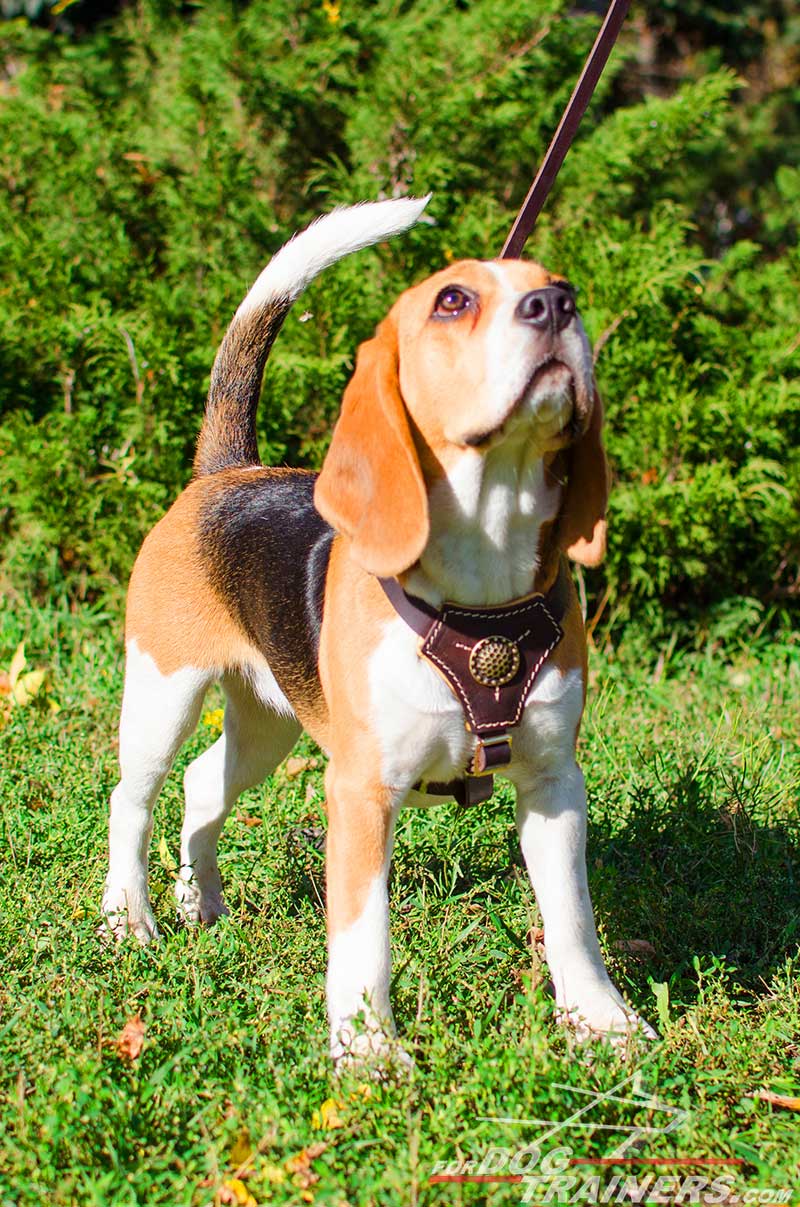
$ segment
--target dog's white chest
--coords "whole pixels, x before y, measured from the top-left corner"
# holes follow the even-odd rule
[[[475,746],[475,737],[466,729],[464,708],[446,681],[419,652],[420,640],[399,616],[386,624],[383,638],[370,659],[369,674],[371,701],[381,751],[382,777],[387,785],[403,793],[419,780],[446,781],[462,776]],[[574,757],[574,737],[583,706],[582,674],[577,669],[563,675],[555,666],[545,666],[531,688],[520,724],[512,730],[513,758],[507,774],[515,781],[527,773],[546,773],[551,767]]]
[[[472,743],[465,726],[462,706],[441,676],[418,654],[419,638],[399,617],[387,622],[382,640],[372,654],[369,666],[369,681],[375,728],[381,749],[382,777],[386,784],[403,791],[420,779],[451,779],[466,763]]]

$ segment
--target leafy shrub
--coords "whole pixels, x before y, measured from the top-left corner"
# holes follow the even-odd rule
[[[236,304],[269,256],[293,231],[335,203],[434,189],[430,221],[394,243],[334,266],[287,320],[268,370],[259,418],[262,453],[270,462],[320,463],[358,342],[368,336],[395,295],[410,282],[460,255],[495,256],[554,126],[597,26],[595,18],[567,16],[564,0],[479,0],[463,5],[423,0],[404,6],[257,0],[235,7],[213,0],[187,14],[155,0],[142,0],[88,33],[71,35],[12,21],[0,27],[0,529],[5,586],[46,594],[65,587],[78,598],[117,594],[142,535],[187,479],[213,353]],[[785,166],[750,182],[748,219],[721,236],[720,193],[735,162],[774,162],[783,143],[780,114],[797,86],[780,81],[755,113],[716,52],[716,65],[663,96],[630,96],[637,47],[631,31],[605,78],[528,250],[581,284],[581,309],[596,346],[616,479],[606,577],[619,609],[643,611],[654,599],[678,609],[701,608],[735,595],[778,599],[793,590],[800,551],[800,389],[797,371],[797,215],[800,181],[795,144],[786,142]],[[786,56],[798,34],[776,18]],[[679,4],[662,19],[663,38],[673,37]]]

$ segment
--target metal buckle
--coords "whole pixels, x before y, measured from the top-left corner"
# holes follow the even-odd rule
[[[478,770],[476,761],[479,750],[496,747],[502,744],[507,744],[510,751],[512,747],[512,736],[508,733],[483,739],[479,739],[472,760],[472,765],[469,774],[476,777],[496,774],[497,768],[488,765],[482,770]]]

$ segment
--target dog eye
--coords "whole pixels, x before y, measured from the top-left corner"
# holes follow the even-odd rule
[[[459,286],[447,286],[437,296],[433,314],[440,317],[450,317],[459,315],[470,306],[473,297]]]

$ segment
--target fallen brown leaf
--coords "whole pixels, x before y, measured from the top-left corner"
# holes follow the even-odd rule
[[[131,1062],[138,1058],[143,1045],[146,1027],[139,1012],[137,1015],[127,1021],[121,1031],[116,1042],[117,1053],[122,1058]]]
[[[238,813],[235,819],[246,826],[251,827],[262,825],[262,818],[256,816],[240,813]]]
[[[319,1176],[311,1168],[311,1163],[327,1149],[328,1145],[324,1142],[318,1142],[304,1148],[296,1155],[287,1159],[285,1163],[286,1168],[293,1176],[292,1180],[299,1189],[306,1190],[319,1180]]]
[[[756,1095],[757,1098],[770,1104],[794,1111],[800,1111],[800,1097],[789,1096],[781,1095],[765,1089],[760,1089]]]
[[[615,942],[614,947],[625,954],[629,954],[641,959],[648,959],[656,956],[656,949],[649,941],[642,939],[632,939],[628,940],[622,940]]]
[[[303,772],[311,768],[312,764],[310,759],[302,757],[293,756],[286,759],[284,766],[285,773],[288,778],[295,778]]]

